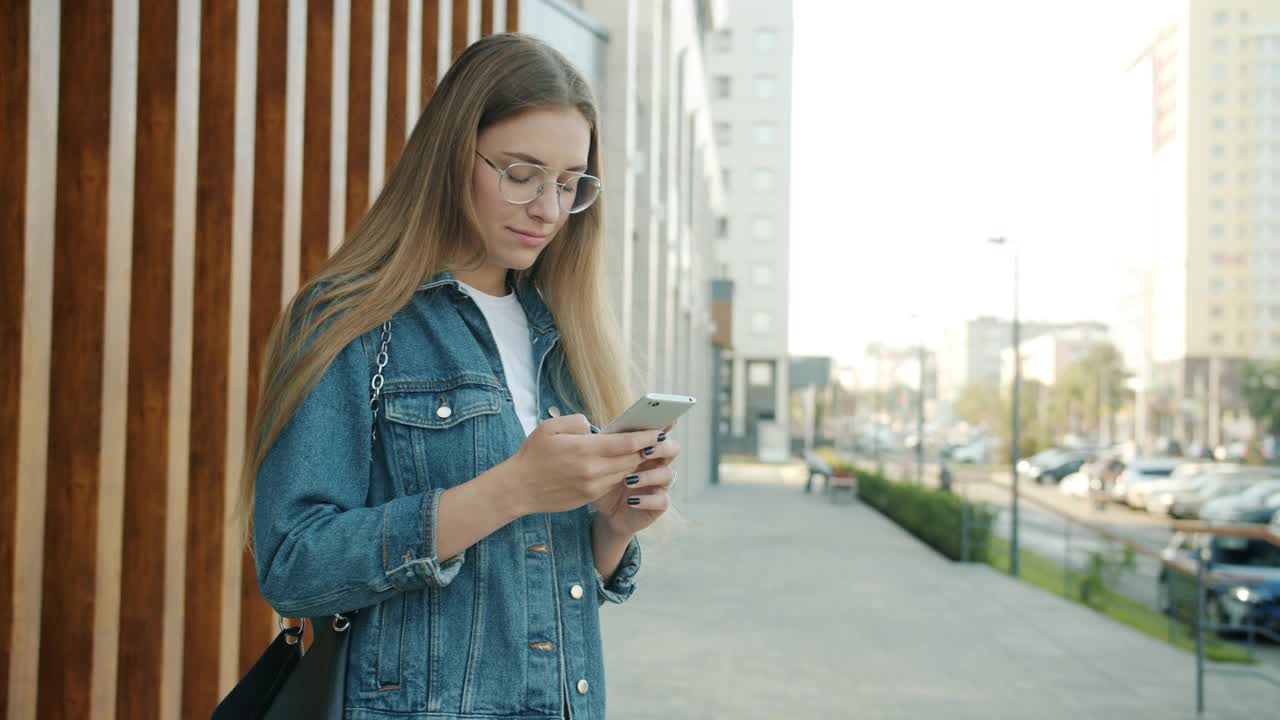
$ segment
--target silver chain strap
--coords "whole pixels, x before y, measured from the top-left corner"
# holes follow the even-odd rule
[[[371,440],[376,442],[376,420],[379,408],[379,400],[384,381],[383,372],[389,358],[388,352],[391,339],[391,324],[389,320],[382,324],[381,347],[376,359],[377,369],[371,381],[371,393],[370,406],[372,419],[371,424]]]

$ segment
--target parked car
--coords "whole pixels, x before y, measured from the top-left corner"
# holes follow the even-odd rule
[[[1056,483],[1067,476],[1079,470],[1083,464],[1093,458],[1093,453],[1083,450],[1055,449],[1038,454],[1019,464],[1019,473],[1024,476],[1039,483]]]
[[[1228,463],[1204,462],[1188,462],[1180,465],[1169,478],[1153,482],[1142,486],[1142,493],[1146,496],[1144,504],[1148,513],[1161,517],[1167,517],[1176,495],[1197,489],[1210,475],[1219,472],[1232,472],[1240,470],[1240,466]]]
[[[1126,489],[1125,503],[1135,509],[1145,509],[1152,494],[1165,488],[1178,487],[1186,480],[1200,475],[1213,466],[1209,463],[1193,462],[1178,462],[1167,478],[1157,478],[1149,482],[1129,483]]]
[[[1134,460],[1127,465],[1125,469],[1117,478],[1115,483],[1111,489],[1111,499],[1117,502],[1127,502],[1129,489],[1136,486],[1161,479],[1170,477],[1180,461],[1176,459],[1166,458],[1147,458]]]
[[[1117,457],[1102,457],[1090,461],[1081,466],[1079,470],[1064,477],[1059,483],[1059,491],[1065,494],[1080,497],[1089,497],[1098,492],[1103,492],[1114,483],[1115,478],[1125,469],[1125,463]]]
[[[958,464],[985,464],[991,461],[991,452],[989,443],[983,440],[979,440],[963,445],[957,446],[952,449],[950,457],[952,461]]]
[[[1163,612],[1187,619],[1194,619],[1197,557],[1207,548],[1208,556],[1205,611],[1208,622],[1230,632],[1240,632],[1250,625],[1280,632],[1280,547],[1260,539],[1216,536],[1178,532],[1161,555],[1185,572],[1162,566],[1157,579],[1158,606]]]
[[[1213,522],[1238,523],[1269,523],[1280,507],[1280,478],[1259,481],[1242,492],[1237,494],[1215,499],[1205,504],[1200,513],[1201,520]]]
[[[1276,474],[1255,469],[1244,469],[1232,472],[1212,473],[1192,491],[1175,496],[1169,510],[1171,516],[1182,519],[1199,519],[1202,508],[1212,500],[1237,494],[1260,482],[1275,478]]]

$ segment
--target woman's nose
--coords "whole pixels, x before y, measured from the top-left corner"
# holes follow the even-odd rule
[[[533,217],[548,223],[553,223],[557,221],[562,210],[559,203],[559,187],[549,181],[541,187],[538,195],[528,206]]]

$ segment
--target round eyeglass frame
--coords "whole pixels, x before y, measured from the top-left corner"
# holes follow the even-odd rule
[[[567,188],[567,183],[562,183],[553,179],[549,169],[543,166],[532,163],[513,163],[502,169],[478,151],[474,152],[492,169],[499,174],[499,188],[504,200],[513,205],[526,205],[533,202],[542,195],[548,182],[556,185],[558,191]],[[539,169],[543,174],[545,179],[537,188],[532,198],[524,201],[511,200],[502,190],[503,186],[502,181],[508,177],[508,170],[517,166],[525,166]],[[596,193],[592,198],[590,202],[577,209],[566,208],[559,198],[561,194],[557,191],[557,203],[561,209],[568,214],[576,214],[584,211],[593,205],[603,192],[603,184],[599,178],[585,173],[570,173],[577,177],[580,182],[584,180],[594,183],[596,187]]]

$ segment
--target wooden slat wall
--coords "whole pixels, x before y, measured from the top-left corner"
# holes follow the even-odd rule
[[[163,626],[156,621],[157,609],[163,611],[168,493],[167,473],[171,348],[176,114],[177,42],[177,4],[163,0],[141,0],[139,16],[139,36],[151,39],[139,45],[137,104],[137,124],[129,342],[124,515],[116,713],[118,717],[155,717],[160,701],[158,678],[162,667]]]
[[[88,717],[90,706],[93,631],[99,490],[102,378],[108,194],[112,14],[111,0],[87,0],[66,5],[62,10],[58,118],[55,230],[50,381],[48,397],[49,427],[58,429],[47,436],[46,508],[40,645],[38,713],[43,717]]]
[[[0,486],[0,617],[10,618],[0,659],[0,715],[10,718],[207,718],[232,681],[248,669],[275,633],[275,615],[258,593],[255,566],[228,519],[249,420],[258,396],[262,349],[287,294],[314,273],[330,252],[331,208],[352,228],[375,197],[380,171],[389,174],[439,76],[438,52],[454,58],[470,36],[515,28],[519,4],[506,0],[506,18],[485,0],[474,20],[465,0],[390,0],[377,11],[376,0],[87,0],[60,4],[11,0],[0,5],[0,142],[9,160],[0,170],[0,236],[20,241],[0,243],[0,476],[19,478]],[[350,50],[334,48],[349,5]],[[449,17],[444,49],[439,44],[442,12]]]
[[[10,29],[0,47],[0,64],[5,70],[0,76],[0,146],[8,148],[6,168],[0,175],[0,237],[7,239],[0,243],[0,478],[16,478],[18,474],[18,445],[21,373],[25,243],[8,240],[23,237],[26,223],[26,148],[28,109],[30,10],[28,0],[15,0],[0,7],[0,26]],[[14,544],[17,491],[17,482],[0,481],[0,535],[5,541],[0,543],[0,617],[13,617],[14,562]],[[0,648],[0,708],[7,708],[9,700],[8,682],[13,623],[3,629],[4,646]]]

